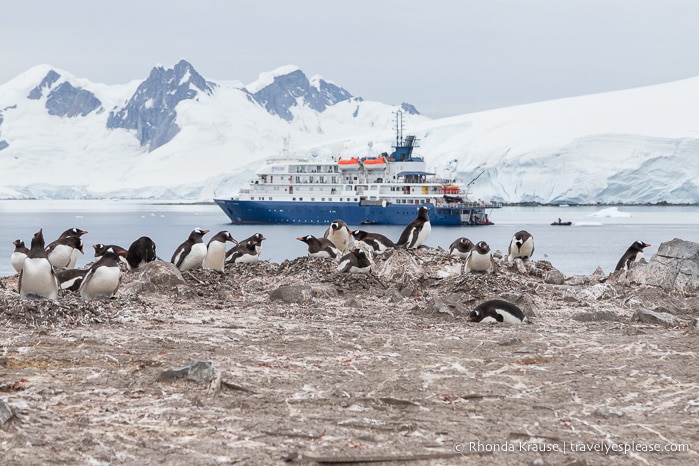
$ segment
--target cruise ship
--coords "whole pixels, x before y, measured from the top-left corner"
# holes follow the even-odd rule
[[[412,154],[417,142],[412,134],[403,139],[397,130],[395,150],[390,154],[384,153],[375,157],[355,157],[326,162],[310,160],[272,160],[257,171],[255,180],[246,188],[240,190],[236,198],[214,200],[234,224],[328,224],[340,218],[350,225],[370,224],[383,225],[406,225],[415,219],[419,206],[428,206],[431,225],[492,225],[488,212],[501,205],[469,200],[466,187],[451,180],[440,179],[427,170],[424,158]]]

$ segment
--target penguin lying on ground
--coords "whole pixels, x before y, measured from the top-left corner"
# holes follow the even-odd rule
[[[351,249],[348,253],[341,258],[337,268],[340,273],[371,273],[371,262],[365,253],[360,249]]]
[[[248,240],[240,243],[226,253],[226,264],[241,263],[255,263],[259,261],[259,248],[258,243],[254,240]]]
[[[336,259],[340,253],[332,241],[325,238],[317,238],[312,235],[305,235],[307,236],[297,238],[297,240],[301,241],[307,244],[308,248],[308,257],[319,257]]]
[[[451,243],[449,247],[449,254],[465,259],[460,270],[463,275],[466,264],[466,262],[475,246],[469,239],[464,237],[460,237]]]
[[[84,269],[61,269],[56,271],[56,276],[59,282],[59,287],[64,290],[73,291],[78,291],[86,274],[87,274],[88,270]]]
[[[651,245],[642,241],[635,241],[626,251],[619,261],[616,266],[615,271],[623,269],[628,270],[631,264],[631,263],[639,261],[644,257],[643,249],[651,246]]]
[[[364,245],[370,250],[376,253],[382,253],[391,248],[395,248],[395,245],[392,240],[381,234],[368,232],[361,230],[356,230],[351,232],[355,242],[358,245]]]
[[[520,308],[513,304],[503,300],[496,299],[483,302],[480,304],[469,314],[468,322],[500,322],[516,324],[522,324],[525,320],[525,316]]]

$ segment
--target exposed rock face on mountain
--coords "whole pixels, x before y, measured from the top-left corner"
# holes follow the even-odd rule
[[[176,107],[181,101],[196,98],[199,92],[211,94],[217,84],[205,80],[188,62],[182,60],[172,69],[166,69],[162,67],[157,67],[152,70],[148,78],[142,83],[126,105],[121,109],[111,112],[107,124],[107,128],[122,128],[136,130],[137,136],[142,146],[147,146],[150,152],[170,141],[180,130],[179,126],[175,123],[176,114]]]
[[[302,103],[319,112],[323,112],[326,108],[339,102],[351,99],[352,95],[345,89],[321,79],[317,79],[312,84],[301,70],[296,70],[287,74],[274,77],[273,82],[252,95],[255,101],[261,104],[268,112],[288,121],[293,120],[293,115],[289,109]]]
[[[49,114],[60,117],[73,117],[80,116],[84,117],[93,111],[101,107],[101,101],[91,92],[87,90],[75,87],[68,82],[64,81],[54,87],[54,86],[61,76],[52,69],[44,78],[39,85],[31,90],[28,96],[29,99],[36,100],[40,99],[47,92],[46,108]]]

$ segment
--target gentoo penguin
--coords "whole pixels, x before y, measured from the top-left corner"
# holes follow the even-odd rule
[[[77,256],[78,252],[84,255],[82,239],[78,236],[63,236],[58,239],[47,246],[46,249],[48,255],[48,259],[53,266],[57,268],[74,268],[77,260]]]
[[[355,242],[358,245],[364,244],[368,248],[376,253],[383,253],[389,248],[395,248],[395,245],[392,240],[383,235],[376,233],[372,233],[361,230],[356,230],[351,232]]]
[[[514,234],[509,246],[508,262],[512,263],[515,258],[520,258],[526,261],[532,257],[534,250],[534,245],[533,238],[530,233],[525,230],[521,230]]]
[[[203,268],[215,270],[221,272],[225,271],[224,270],[226,255],[226,242],[229,241],[237,245],[237,242],[228,231],[223,231],[219,232],[211,238],[207,245],[207,251],[203,263]]]
[[[109,247],[104,253],[99,261],[95,263],[90,267],[85,275],[79,288],[81,298],[86,301],[101,299],[108,299],[113,297],[119,287],[121,276],[121,270],[118,264],[121,262],[120,257],[126,255],[126,250],[118,247]]]
[[[255,249],[258,256],[261,254],[262,248],[262,241],[267,239],[260,233],[256,233],[251,236],[241,241],[239,241],[237,246],[244,246],[246,242],[255,241]],[[226,261],[228,262],[229,253],[231,254],[233,249],[229,250],[227,254],[227,258]]]
[[[248,240],[239,243],[233,248],[226,253],[226,264],[239,263],[255,263],[259,261],[258,243],[254,240]]]
[[[195,228],[190,234],[187,240],[177,247],[170,261],[181,271],[184,271],[201,267],[206,256],[207,252],[207,248],[203,241],[202,237],[210,231],[199,228]]]
[[[56,276],[59,282],[59,288],[70,291],[78,291],[83,280],[88,270],[84,269],[77,269],[61,269],[56,271]]]
[[[632,262],[640,261],[643,257],[643,249],[651,246],[651,245],[642,241],[635,241],[626,251],[619,261],[616,266],[615,271],[623,269],[628,270]]]
[[[156,246],[153,240],[146,236],[142,236],[133,242],[128,249],[126,255],[126,260],[130,270],[135,270],[152,261],[156,260]]]
[[[474,245],[469,239],[464,237],[460,237],[451,243],[449,247],[449,254],[462,258],[466,259],[470,254],[474,247]]]
[[[480,241],[474,247],[465,262],[465,268],[467,273],[474,272],[494,273],[495,267],[490,248],[486,242]]]
[[[96,262],[100,260],[103,255],[107,250],[109,248],[124,249],[116,245],[107,245],[100,243],[97,244],[93,245],[94,253],[94,262]]]
[[[427,239],[431,232],[431,225],[428,213],[430,209],[427,207],[421,206],[418,210],[418,217],[408,225],[403,231],[396,245],[396,246],[411,249],[418,248]]]
[[[298,237],[297,240],[302,241],[308,245],[308,257],[319,257],[336,259],[340,253],[332,241],[325,238],[317,238],[311,234],[303,237]]]
[[[23,262],[29,253],[29,249],[25,245],[24,241],[18,239],[13,242],[15,249],[11,256],[11,263],[16,272],[19,273],[21,270]]]
[[[515,305],[506,301],[496,299],[483,302],[480,304],[469,314],[468,321],[473,322],[500,322],[516,324],[520,324],[524,322],[525,316],[521,309]]]
[[[351,249],[348,253],[341,258],[337,268],[340,273],[371,273],[371,262],[362,249]]]
[[[347,224],[341,218],[333,221],[328,229],[324,232],[324,238],[329,239],[342,254],[349,249],[353,241],[353,237]]]
[[[75,236],[79,237],[84,235],[88,233],[88,232],[78,228],[74,227],[66,230],[60,235],[58,239],[66,238],[67,237],[71,236]]]
[[[31,248],[22,266],[22,270],[19,275],[19,280],[18,285],[21,299],[33,297],[45,298],[53,300],[57,299],[59,284],[44,247],[45,243],[43,235],[43,228],[33,235],[31,242]]]

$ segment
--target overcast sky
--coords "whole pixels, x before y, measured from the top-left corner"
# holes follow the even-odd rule
[[[184,58],[209,80],[239,80],[248,85],[261,74],[287,64],[298,65],[308,77],[318,74],[360,97],[389,104],[412,103],[423,114],[436,118],[525,103],[654,84],[699,76],[699,0],[257,0],[208,0],[201,2],[174,0],[120,0],[109,2],[90,0],[36,1],[28,0],[0,0],[0,83],[4,83],[33,66],[46,63],[96,83],[119,84],[146,78],[154,65],[169,67]]]

